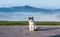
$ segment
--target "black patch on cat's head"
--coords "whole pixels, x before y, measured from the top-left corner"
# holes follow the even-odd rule
[[[33,21],[33,17],[29,17],[29,21],[30,20],[32,19]]]

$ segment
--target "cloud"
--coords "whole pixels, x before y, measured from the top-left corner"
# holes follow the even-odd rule
[[[8,13],[0,12],[0,15],[3,15],[1,16],[0,17],[0,20],[4,20],[15,21],[27,21],[29,19],[27,18],[33,16],[36,22],[37,21],[60,21],[60,14],[59,13],[49,14],[44,14],[41,12],[35,12],[37,13],[29,12],[16,12]]]
[[[0,18],[3,18],[8,16],[9,15],[3,12],[0,12]]]

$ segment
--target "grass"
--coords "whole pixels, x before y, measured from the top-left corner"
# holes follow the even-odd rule
[[[20,25],[28,25],[29,24],[28,21],[0,21],[0,26],[9,26]],[[60,22],[53,22],[49,21],[51,22],[47,21],[36,21],[35,24],[38,25],[60,25]]]

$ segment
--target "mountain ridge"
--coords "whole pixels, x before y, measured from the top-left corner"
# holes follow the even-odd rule
[[[18,6],[6,8],[4,7],[0,8],[0,12],[60,12],[60,9],[56,9],[54,10],[50,9],[46,9],[38,8],[26,5],[27,6]]]

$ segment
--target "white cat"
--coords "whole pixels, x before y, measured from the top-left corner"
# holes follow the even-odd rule
[[[33,17],[29,17],[29,27],[30,31],[34,31],[36,27],[35,26]]]

